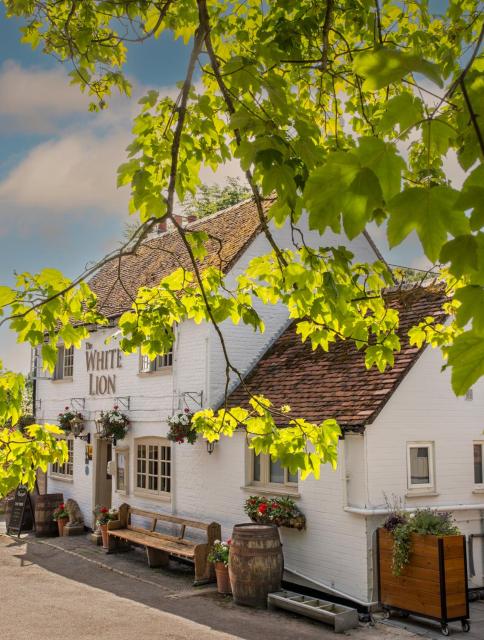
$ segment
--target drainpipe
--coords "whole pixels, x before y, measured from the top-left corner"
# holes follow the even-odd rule
[[[476,503],[474,504],[437,505],[431,505],[432,508],[438,511],[449,512],[457,511],[484,510],[484,503]],[[387,515],[392,512],[390,508],[365,508],[345,506],[344,511],[358,515],[366,516]],[[404,507],[401,511],[414,512],[423,508],[421,505],[417,507]]]

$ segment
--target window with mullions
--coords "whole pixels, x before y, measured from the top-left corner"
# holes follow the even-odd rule
[[[67,479],[72,479],[73,477],[74,446],[74,440],[71,438],[66,439],[68,451],[68,459],[64,464],[54,463],[51,466],[51,477],[57,477]]]
[[[269,455],[265,454],[256,455],[252,450],[249,452],[250,458],[250,473],[249,482],[251,485],[270,488],[282,488],[286,487],[293,491],[297,489],[298,481],[298,473],[292,474],[287,468],[283,467],[279,461],[273,461]]]
[[[163,497],[169,497],[171,493],[171,448],[170,444],[167,440],[160,438],[151,438],[149,439],[138,439],[135,444],[136,458],[136,492],[146,494]]]
[[[53,379],[58,380],[73,377],[74,351],[74,347],[73,346],[66,348],[62,345],[58,347],[57,356],[57,360],[54,372]]]
[[[160,371],[165,370],[173,366],[173,352],[171,351],[163,355],[158,355],[152,361],[148,356],[140,355],[140,373],[148,373],[156,371]]]

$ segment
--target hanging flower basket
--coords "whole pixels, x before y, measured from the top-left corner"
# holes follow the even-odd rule
[[[182,412],[178,412],[167,418],[169,429],[167,436],[169,440],[180,444],[187,442],[190,444],[194,444],[197,439],[197,433],[192,424],[193,413],[186,409]]]
[[[68,406],[66,406],[64,412],[60,412],[58,415],[58,422],[60,427],[67,433],[71,433],[72,422],[75,418],[78,421],[84,421],[83,415],[79,412],[75,412],[71,410]]]
[[[111,410],[105,411],[101,411],[99,418],[96,421],[96,426],[98,434],[101,438],[120,440],[124,439],[128,431],[129,425],[129,419],[126,415],[119,411],[117,405]]]
[[[305,515],[300,512],[292,499],[283,497],[279,498],[272,498],[257,496],[251,496],[245,501],[244,510],[253,522],[261,524],[273,524],[278,526],[302,530],[306,528],[306,520]]]

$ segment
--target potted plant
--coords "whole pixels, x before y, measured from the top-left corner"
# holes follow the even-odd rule
[[[167,420],[169,427],[169,431],[166,437],[170,440],[180,444],[186,441],[190,444],[194,444],[197,439],[197,433],[192,424],[193,413],[188,410],[190,409],[186,409],[182,412],[178,412],[167,418]]]
[[[251,496],[245,501],[244,509],[246,513],[252,521],[261,524],[269,524],[302,530],[306,528],[306,518],[297,507],[292,499],[285,497],[274,498],[259,496]]]
[[[66,406],[64,412],[60,412],[58,415],[58,422],[60,427],[67,433],[71,431],[71,426],[72,420],[76,419],[82,421],[84,421],[83,415],[79,412],[75,412],[71,410],[68,406]]]
[[[99,418],[96,422],[96,427],[97,425],[99,435],[103,438],[110,438],[116,441],[117,440],[123,440],[127,433],[129,425],[129,419],[126,415],[119,411],[118,405],[115,405],[112,410],[105,411],[101,411]]]
[[[69,515],[65,507],[65,503],[61,503],[53,512],[53,520],[57,522],[59,536],[63,537],[64,527],[68,523],[69,519]]]
[[[389,612],[392,608],[441,621],[443,635],[448,635],[448,621],[460,620],[464,630],[468,630],[469,605],[468,600],[465,537],[460,534],[449,512],[441,513],[428,509],[419,509],[412,513],[396,510],[391,513],[377,533],[379,588],[379,600],[384,608]]]
[[[216,539],[207,559],[214,564],[216,576],[218,592],[222,594],[231,594],[232,592],[228,569],[228,563],[231,540],[230,539],[225,542]]]
[[[101,531],[102,540],[103,548],[106,549],[108,548],[108,523],[112,520],[116,520],[118,517],[118,512],[116,508],[112,508],[110,509],[104,506],[100,506],[96,508],[96,513],[97,519],[96,523],[99,527]]]

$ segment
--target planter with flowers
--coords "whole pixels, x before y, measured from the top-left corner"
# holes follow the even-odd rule
[[[72,421],[75,419],[79,421],[84,421],[83,415],[79,412],[75,412],[71,410],[68,406],[66,406],[64,412],[60,412],[58,415],[58,422],[60,427],[67,433],[71,432]]]
[[[53,512],[53,520],[57,522],[59,536],[63,537],[64,529],[65,525],[69,522],[69,515],[65,507],[65,503],[61,503]]]
[[[231,540],[230,539],[225,542],[216,539],[207,559],[214,564],[216,576],[218,592],[222,594],[231,594],[232,592],[228,569],[228,563]]]
[[[96,516],[97,518],[96,523],[99,527],[101,531],[102,540],[103,548],[108,549],[108,524],[110,521],[118,519],[118,510],[114,507],[110,509],[104,506],[100,506],[95,509]]]
[[[469,631],[469,605],[467,583],[466,556],[466,545],[465,536],[461,535],[449,513],[441,513],[427,509],[420,509],[410,514],[402,510],[393,512],[389,515],[382,528],[378,529],[377,542],[379,585],[379,600],[383,607],[389,612],[393,609],[434,619],[440,621],[443,635],[449,635],[448,621],[460,620],[464,631]]]
[[[306,528],[306,518],[297,507],[292,499],[284,497],[274,498],[259,496],[250,496],[245,503],[244,510],[253,522],[261,524],[269,524],[302,530]]]
[[[105,411],[101,411],[99,417],[96,421],[96,425],[98,434],[101,438],[112,439],[115,441],[124,439],[128,431],[129,425],[129,418],[119,410],[118,406],[116,404],[112,410]]]
[[[192,424],[193,413],[186,409],[182,412],[178,412],[167,418],[169,429],[167,436],[168,439],[174,442],[181,444],[186,441],[190,444],[194,444],[197,439],[197,433]]]

